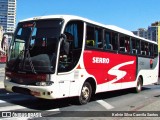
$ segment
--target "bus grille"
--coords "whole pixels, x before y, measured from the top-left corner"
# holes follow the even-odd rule
[[[11,82],[24,85],[36,85],[37,80],[36,82],[36,80],[32,80],[20,79],[12,79]]]
[[[30,93],[30,90],[26,88],[16,87],[14,86],[12,89],[13,92],[24,94],[28,95],[32,95]]]

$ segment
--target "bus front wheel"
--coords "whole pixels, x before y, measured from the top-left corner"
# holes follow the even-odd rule
[[[82,105],[83,104],[85,104],[89,102],[91,98],[92,92],[92,88],[90,83],[89,82],[85,82],[82,87],[80,95],[78,98],[78,103]]]

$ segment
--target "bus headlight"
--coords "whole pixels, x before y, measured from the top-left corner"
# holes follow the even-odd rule
[[[36,86],[50,86],[54,83],[51,81],[48,81],[44,82],[36,82]]]
[[[9,77],[5,76],[5,80],[11,81],[10,80],[12,79]]]

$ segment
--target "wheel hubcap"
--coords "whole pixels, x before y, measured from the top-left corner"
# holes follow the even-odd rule
[[[82,95],[83,99],[87,99],[89,96],[89,88],[85,86],[84,86],[82,90]]]

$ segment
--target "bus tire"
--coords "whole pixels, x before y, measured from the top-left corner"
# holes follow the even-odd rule
[[[136,87],[135,88],[135,92],[138,93],[142,91],[142,87],[143,85],[141,76],[140,78],[139,76]]]
[[[89,82],[85,82],[82,87],[80,95],[78,98],[78,103],[82,105],[88,103],[90,101],[92,93],[92,88],[90,83]]]

